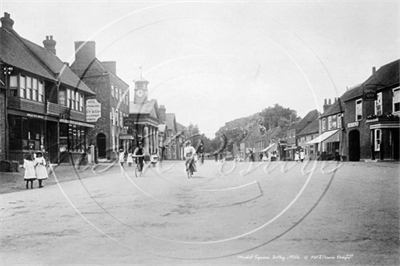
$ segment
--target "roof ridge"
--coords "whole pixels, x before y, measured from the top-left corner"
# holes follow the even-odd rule
[[[7,29],[1,28],[4,30],[10,33],[16,40],[18,42],[24,47],[24,49],[33,56],[34,56],[37,61],[45,68],[54,79],[55,82],[57,79],[55,76],[55,74],[45,62],[33,51],[28,47],[24,41],[26,39],[22,37],[13,29]]]

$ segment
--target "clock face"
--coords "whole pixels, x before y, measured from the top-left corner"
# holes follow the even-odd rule
[[[144,91],[142,90],[138,90],[137,89],[136,94],[138,97],[142,97],[144,95]]]

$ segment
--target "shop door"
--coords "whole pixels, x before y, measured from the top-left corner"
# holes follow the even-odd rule
[[[105,158],[106,156],[106,137],[103,133],[99,133],[97,136],[97,140],[98,154],[99,158]]]
[[[358,130],[353,130],[349,132],[349,161],[359,161],[360,159],[360,134]]]
[[[57,124],[56,122],[52,122],[48,121],[47,124],[47,133],[46,131],[48,144],[47,150],[49,159],[51,163],[58,163],[58,155],[59,147]]]

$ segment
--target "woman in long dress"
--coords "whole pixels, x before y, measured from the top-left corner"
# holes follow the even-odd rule
[[[46,167],[46,161],[44,158],[42,153],[40,152],[39,152],[36,154],[35,163],[36,176],[39,182],[39,188],[42,188],[42,181],[48,178],[48,175]]]
[[[30,188],[29,187],[29,182],[31,185],[31,189],[33,189],[33,181],[37,179],[36,178],[35,165],[31,154],[28,154],[24,160],[24,163],[23,168],[25,169],[24,178],[25,182],[26,180],[26,189]]]
[[[186,160],[185,164],[187,175],[188,173],[188,178],[190,178],[196,170],[196,167],[194,157],[196,153],[196,151],[192,145],[191,147],[191,142],[189,139],[186,143],[186,147],[184,149],[184,155]]]

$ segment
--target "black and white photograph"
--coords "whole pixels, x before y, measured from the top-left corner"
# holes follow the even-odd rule
[[[0,0],[0,265],[158,265],[173,266],[266,265],[277,266],[333,265],[394,266],[400,264],[399,220],[400,198],[400,0],[282,0],[175,0],[46,0]]]

